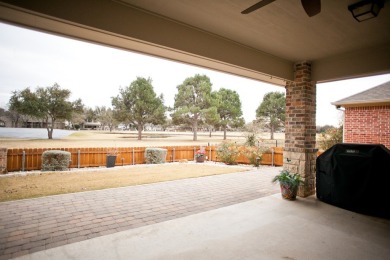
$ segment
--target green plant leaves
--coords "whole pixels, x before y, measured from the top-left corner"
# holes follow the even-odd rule
[[[299,184],[303,182],[302,178],[298,173],[292,174],[288,171],[286,170],[282,170],[280,173],[273,178],[272,182],[278,182],[282,184],[287,186],[294,187],[298,186]]]

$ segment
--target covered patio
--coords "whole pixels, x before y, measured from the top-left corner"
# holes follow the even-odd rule
[[[286,110],[284,168],[300,175],[305,179],[299,190],[300,199],[294,203],[283,201],[278,194],[181,218],[55,248],[25,256],[26,259],[50,258],[63,259],[74,257],[90,259],[105,258],[128,259],[130,255],[135,259],[143,258],[150,259],[210,259],[389,259],[390,221],[357,214],[322,203],[315,198],[316,122],[316,83],[390,73],[390,7],[388,1],[375,18],[362,22],[357,22],[347,8],[358,0],[322,1],[320,14],[310,17],[306,14],[300,1],[282,0],[273,1],[249,14],[240,14],[244,10],[259,1],[255,0],[234,1],[184,0],[156,1],[150,0],[110,0],[88,1],[70,0],[34,1],[0,0],[0,20],[4,22],[69,37],[208,68],[277,85],[286,88]]]

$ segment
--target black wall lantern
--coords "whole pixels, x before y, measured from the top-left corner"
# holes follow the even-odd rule
[[[363,0],[361,1],[356,3],[349,6],[348,5],[348,9],[352,14],[355,19],[360,22],[376,17],[379,13],[382,7],[383,9],[384,4],[383,0]]]

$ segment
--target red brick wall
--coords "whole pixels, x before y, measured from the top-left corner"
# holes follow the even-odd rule
[[[382,144],[390,149],[390,105],[385,106],[378,106],[356,107],[346,108],[345,111],[344,140],[345,143],[354,143],[377,144]]]
[[[295,64],[295,82],[287,83],[286,90],[286,101],[285,142],[285,147],[291,151],[296,151],[300,149],[314,149],[316,144],[316,84],[311,81],[311,64],[307,62],[304,62]]]

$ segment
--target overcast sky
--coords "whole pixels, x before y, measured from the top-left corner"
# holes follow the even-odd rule
[[[173,106],[174,97],[177,92],[177,88],[187,77],[191,77],[197,74],[206,74],[211,80],[213,91],[223,87],[237,91],[240,95],[244,117],[248,123],[255,118],[255,111],[263,99],[264,94],[273,91],[285,92],[285,88],[240,77],[153,57],[74,40],[0,23],[0,107],[6,108],[12,91],[27,88],[46,87],[58,83],[62,88],[72,90],[72,101],[80,97],[84,104],[89,107],[102,106],[111,106],[111,97],[118,95],[120,87],[128,86],[138,76],[152,79],[153,88],[157,94],[163,93],[166,105]],[[380,76],[341,81],[329,83],[317,84],[317,125],[339,125],[341,114],[330,103],[360,92],[390,80],[390,74]]]

